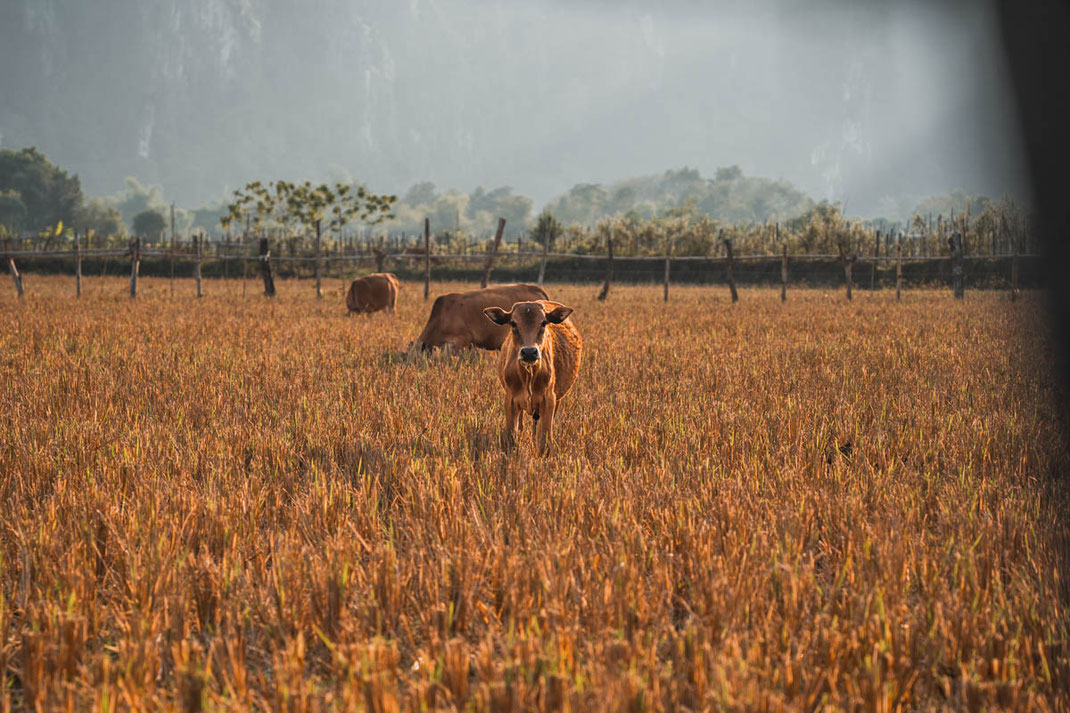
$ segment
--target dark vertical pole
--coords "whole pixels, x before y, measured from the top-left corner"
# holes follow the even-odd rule
[[[170,206],[171,245],[170,246],[170,292],[172,299],[174,296],[174,283],[175,261],[175,244],[176,240],[175,219],[175,212],[173,201]]]
[[[733,268],[734,259],[733,257],[732,238],[725,238],[724,242],[726,249],[726,276],[730,289],[731,299],[733,303],[738,302],[738,295],[734,279]]]
[[[430,263],[431,251],[429,218],[425,218],[424,229],[425,265],[425,278],[424,295],[425,301],[429,299],[431,268],[431,261]]]
[[[539,270],[537,284],[542,287],[546,268],[548,253],[550,238],[550,234],[552,231],[552,225],[548,226],[543,236],[543,244],[542,257]]]
[[[846,295],[848,300],[853,300],[853,265],[857,256],[855,254],[847,255],[847,249],[841,245],[839,249],[840,253],[840,258],[843,264],[845,274],[846,290]]]
[[[273,297],[276,293],[270,262],[270,256],[268,238],[260,238],[259,243],[259,257],[264,285],[264,294],[269,297]]]
[[[963,238],[961,231],[955,230],[948,240],[951,252],[952,270],[952,284],[954,297],[957,299],[964,299],[964,293]]]
[[[897,301],[900,300],[901,295],[902,273],[902,245],[900,241],[896,248],[896,297]]]
[[[788,251],[786,241],[783,245],[783,250],[781,266],[781,298],[782,302],[786,301],[786,291],[788,280]]]
[[[664,260],[664,284],[663,301],[667,302],[669,295],[670,269],[671,258],[670,251],[667,251]]]
[[[136,298],[140,257],[140,239],[136,238],[130,243],[130,248],[132,260],[131,264],[130,293],[131,298]]]
[[[877,263],[880,256],[880,231],[879,229],[875,232],[874,255],[874,259],[871,265],[871,272],[870,289],[874,290],[876,286],[876,277]]]
[[[75,261],[76,283],[76,297],[80,298],[82,289],[82,254],[81,243],[78,231],[75,231],[74,235],[75,245]],[[87,237],[88,235],[88,231],[86,231]]]
[[[613,278],[613,245],[612,234],[607,237],[607,271],[605,280],[601,291],[597,297],[598,301],[604,301],[608,296]]]
[[[499,218],[497,229],[491,250],[486,259],[484,268],[484,272],[481,283],[481,288],[486,288],[489,282],[494,263],[500,246],[506,221],[504,218]]]
[[[321,220],[317,219],[315,225],[316,232],[315,245],[315,280],[316,294],[318,299],[323,299],[322,286],[322,263],[321,243],[322,239],[321,232]]]
[[[199,299],[203,296],[202,287],[202,272],[201,259],[205,237],[203,234],[199,236],[193,236],[195,259],[195,268],[194,268],[196,284],[196,295]]]

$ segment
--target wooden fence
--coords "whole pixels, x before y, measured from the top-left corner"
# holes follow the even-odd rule
[[[198,235],[187,245],[142,245],[140,240],[132,240],[127,247],[83,248],[76,236],[72,249],[5,250],[2,254],[19,297],[25,294],[24,271],[75,274],[75,296],[82,295],[83,263],[89,260],[102,265],[98,273],[114,275],[129,271],[131,297],[136,297],[140,275],[171,276],[173,295],[176,263],[195,278],[197,297],[204,295],[202,277],[254,280],[259,275],[265,295],[275,295],[274,277],[315,278],[317,295],[322,296],[322,277],[347,280],[366,272],[392,270],[404,279],[423,279],[425,298],[429,298],[433,273],[437,280],[489,283],[493,271],[506,281],[602,282],[599,299],[607,299],[614,283],[663,283],[663,298],[668,301],[670,284],[727,284],[732,301],[739,300],[737,283],[779,286],[782,300],[787,300],[788,286],[842,286],[849,300],[856,289],[895,288],[898,299],[904,286],[944,284],[961,298],[967,288],[1007,289],[1014,298],[1018,293],[1020,279],[1029,287],[1041,286],[1042,261],[1038,255],[964,256],[960,241],[952,243],[951,256],[907,256],[898,248],[895,255],[871,256],[820,254],[789,254],[785,244],[780,255],[734,255],[730,241],[724,241],[725,255],[682,255],[614,256],[612,238],[608,241],[605,254],[588,254],[516,249],[501,251],[502,221],[488,251],[435,254],[429,226],[425,227],[422,244],[388,252],[381,245],[365,245],[351,252],[344,244],[337,250],[315,250],[311,253],[272,254],[270,240],[238,242],[208,241]]]

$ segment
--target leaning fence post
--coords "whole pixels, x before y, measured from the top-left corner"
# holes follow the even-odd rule
[[[431,257],[429,218],[425,218],[424,226],[425,260],[425,277],[424,294],[425,302],[429,297],[431,269],[430,255]]]
[[[733,273],[733,264],[734,262],[732,244],[732,238],[725,238],[724,241],[726,248],[726,277],[730,289],[731,299],[733,303],[738,302],[738,295]]]
[[[608,296],[613,278],[613,241],[610,234],[607,238],[607,271],[604,283],[602,289],[596,298],[600,301],[604,301]]]
[[[486,288],[489,282],[494,263],[500,246],[506,221],[504,218],[499,218],[499,220],[492,247],[486,258],[483,277],[481,283],[481,288]]]
[[[901,295],[902,273],[902,245],[901,242],[896,246],[896,298],[899,302]]]
[[[82,256],[81,243],[78,231],[76,230],[74,234],[75,248],[76,295],[76,297],[80,298],[82,285]]]
[[[130,250],[132,259],[131,264],[130,291],[131,298],[136,298],[140,257],[140,238],[135,238],[130,245]]]
[[[786,291],[788,280],[788,253],[786,241],[783,245],[783,251],[781,265],[781,298],[782,302],[786,301]]]
[[[7,254],[7,263],[9,271],[12,276],[17,292],[18,298],[23,298],[24,292],[22,280],[15,263],[13,256]],[[7,246],[8,242],[5,238],[5,247]]]
[[[203,247],[204,235],[199,236],[193,236],[193,240],[195,257],[195,262],[194,271],[196,283],[196,295],[199,299],[203,296],[202,289],[202,276],[201,259]]]
[[[260,238],[259,243],[259,257],[264,285],[264,294],[269,297],[275,296],[276,292],[270,264],[270,254],[267,238]]]
[[[954,231],[948,240],[951,250],[953,295],[957,299],[963,299],[964,295],[963,241],[962,233],[958,231]]]

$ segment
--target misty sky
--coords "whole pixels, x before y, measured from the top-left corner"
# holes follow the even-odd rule
[[[89,195],[118,192],[127,174],[164,187],[165,194],[189,208],[215,199],[250,180],[356,178],[376,190],[400,192],[418,180],[431,180],[441,188],[509,185],[542,204],[577,183],[604,182],[691,165],[710,177],[717,167],[738,163],[746,174],[788,179],[815,198],[846,201],[848,214],[867,215],[910,210],[920,197],[961,188],[994,196],[1025,194],[1017,129],[994,16],[986,3],[965,4],[809,2],[544,2],[437,0],[287,2],[283,0],[7,0],[0,12],[0,61],[0,147],[36,145],[57,162],[79,174]]]

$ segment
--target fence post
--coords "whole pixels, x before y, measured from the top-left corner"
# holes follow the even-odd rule
[[[607,235],[607,271],[604,283],[602,289],[596,298],[600,301],[604,301],[608,296],[613,278],[613,244],[612,235]]]
[[[899,302],[901,295],[902,273],[902,245],[901,242],[896,246],[896,298]]]
[[[425,301],[429,299],[431,267],[430,256],[431,251],[430,242],[430,235],[429,218],[425,217],[424,228],[425,265],[425,274],[424,297]]]
[[[781,266],[781,301],[786,302],[786,291],[788,280],[788,252],[786,242],[783,245],[783,250]]]
[[[878,260],[880,256],[880,230],[875,230],[874,259],[871,265],[871,271],[870,290],[874,290],[876,286],[876,279],[875,281]]]
[[[664,261],[664,286],[663,301],[667,302],[669,296],[670,266],[671,258],[668,249]]]
[[[137,288],[140,257],[140,239],[136,238],[130,243],[131,258],[132,256],[131,266],[130,289],[130,294],[131,298],[136,298],[137,294]]]
[[[9,271],[12,276],[17,292],[18,298],[23,298],[24,294],[22,280],[15,263],[13,256],[9,255],[6,255],[6,260]],[[4,239],[5,248],[9,249],[9,239]]]
[[[75,261],[76,283],[76,297],[80,298],[82,285],[82,256],[81,243],[78,231],[76,230],[74,234],[75,248]],[[87,233],[88,238],[88,230]]]
[[[550,238],[550,234],[552,231],[552,226],[543,236],[543,247],[537,283],[537,284],[542,287],[545,273]]]
[[[174,284],[176,235],[175,226],[175,216],[174,203],[172,202],[170,206],[171,239],[170,254],[170,294],[173,299],[174,296]]]
[[[952,271],[952,278],[953,294],[956,299],[964,299],[963,238],[962,233],[956,230],[952,234],[948,240],[951,251]]]
[[[494,239],[492,248],[485,261],[484,272],[481,284],[481,288],[486,288],[489,282],[494,263],[500,246],[506,221],[504,218],[499,218],[497,229]]]
[[[380,243],[373,251],[376,262],[376,271],[380,273],[384,272],[384,268],[386,253],[383,244],[383,239],[380,237]]]
[[[270,264],[270,254],[269,250],[268,239],[262,237],[259,241],[259,257],[264,285],[264,294],[269,297],[274,297],[276,293],[273,277]]]
[[[315,225],[316,230],[315,247],[315,280],[316,294],[318,299],[323,299],[322,287],[321,242],[321,220],[317,219]]]
[[[200,236],[193,236],[195,259],[195,264],[194,271],[196,283],[196,295],[199,299],[203,296],[202,289],[202,275],[201,260],[204,238],[203,234]]]
[[[1010,295],[1011,301],[1015,301],[1019,295],[1018,279],[1019,277],[1019,258],[1021,251],[1021,246],[1019,241],[1015,241],[1015,252],[1012,258],[1011,267],[1011,290]]]
[[[732,238],[725,238],[724,241],[726,248],[726,277],[730,289],[731,299],[733,303],[738,302],[738,294],[734,280],[733,269],[734,258],[733,257]]]
[[[854,254],[847,256],[846,248],[842,245],[839,246],[840,258],[844,267],[846,287],[847,299],[852,301],[853,297],[852,293],[853,283],[853,265],[858,256]]]

